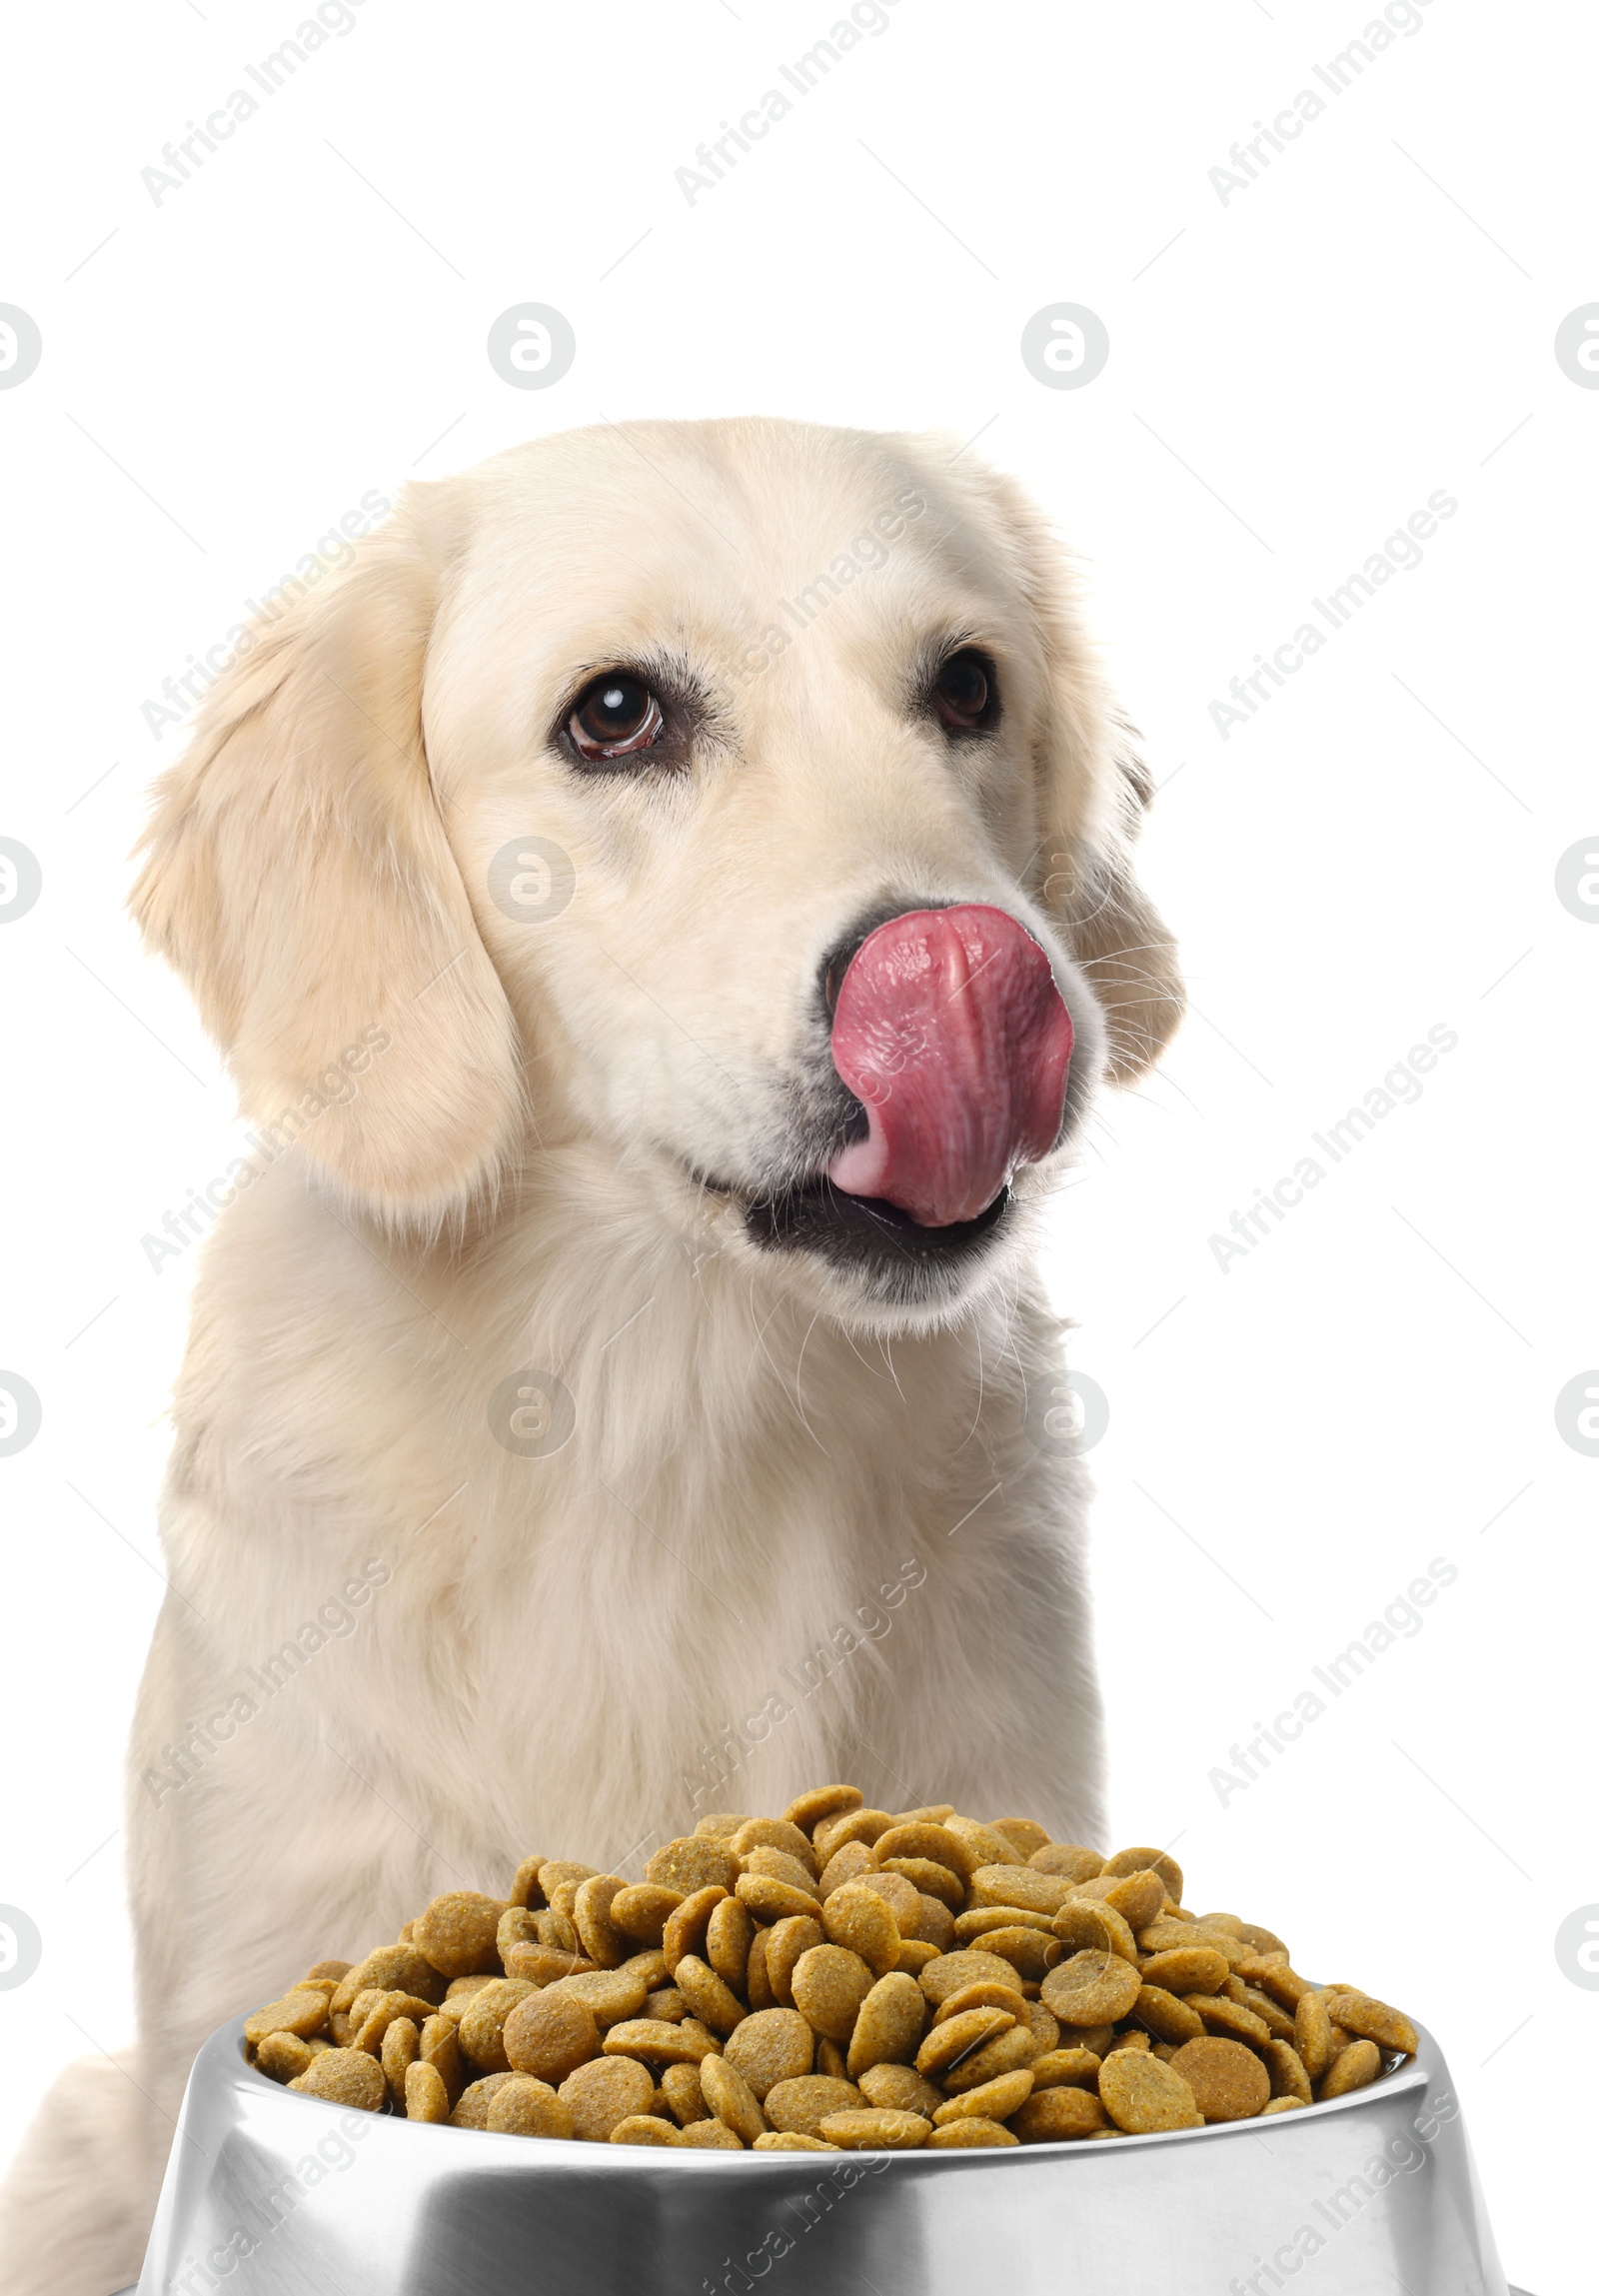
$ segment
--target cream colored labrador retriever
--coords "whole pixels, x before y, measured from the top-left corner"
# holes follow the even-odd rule
[[[1096,1083],[1138,1075],[1181,1010],[1170,941],[1131,878],[1130,845],[1147,792],[1041,521],[1013,486],[935,441],[755,421],[594,428],[514,451],[461,478],[415,489],[344,573],[279,613],[207,698],[190,754],[162,783],[134,912],[192,988],[257,1130],[198,1281],[162,1524],[173,1586],[156,1630],[131,1753],[129,1833],[142,2014],[137,2052],[70,2070],[48,2101],[10,2186],[6,2296],[102,2296],[133,2276],[189,2062],[205,2035],[326,1953],[356,1954],[451,1885],[496,1886],[533,1847],[626,1869],[710,1810],[780,1808],[805,1783],[845,1775],[891,1809],[949,1795],[976,1812],[1034,1811],[1067,1838],[1101,1838],[1099,1723],[1083,1584],[1081,1472],[1052,1437],[1061,1358],[1029,1257],[1037,1206],[1070,1154]]]

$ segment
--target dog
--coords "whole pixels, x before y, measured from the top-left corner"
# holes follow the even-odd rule
[[[104,2296],[134,2278],[189,2065],[204,2037],[327,1953],[360,1954],[448,1887],[501,1888],[532,1849],[626,1867],[712,1810],[779,1810],[802,1787],[840,1776],[891,1810],[949,1797],[972,1814],[1034,1813],[1064,1839],[1102,1840],[1100,1722],[1084,1586],[1084,1471],[1050,1432],[1063,1397],[1059,1333],[1032,1269],[1040,1205],[1077,1149],[1099,1084],[1127,1084],[1155,1061],[1183,1006],[1172,940],[1133,877],[1133,840],[1152,788],[1085,635],[1069,564],[1018,487],[939,440],[755,420],[602,426],[544,440],[407,495],[339,572],[275,601],[203,702],[191,748],[160,784],[132,912],[190,987],[254,1128],[203,1255],[161,1520],[170,1578],[138,1704],[127,1788],[140,2021],[136,2050],[62,2075],[17,2162],[4,2211],[9,2296]]]

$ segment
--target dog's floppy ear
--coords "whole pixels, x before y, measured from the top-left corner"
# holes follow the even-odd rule
[[[1107,1075],[1113,1084],[1129,1084],[1154,1065],[1181,1020],[1186,999],[1174,939],[1137,881],[1132,850],[1153,787],[1130,730],[1099,694],[1085,720],[1068,705],[1048,754],[1041,759],[1042,899],[1060,925],[1106,1016]]]
[[[189,752],[158,784],[144,867],[129,903],[148,943],[167,957],[192,989],[206,1027],[226,1052],[245,1108],[281,1148],[285,1132],[319,1164],[389,1219],[438,1223],[493,1183],[518,1135],[520,1065],[511,1010],[475,925],[431,783],[421,726],[423,668],[440,586],[455,544],[450,510],[414,492],[386,526],[362,543],[347,570],[250,630],[248,647],[205,698]]]
[[[1153,1065],[1181,1019],[1185,998],[1173,939],[1134,875],[1133,847],[1153,790],[1132,732],[1113,705],[1100,667],[1083,633],[1068,563],[1042,515],[1017,484],[1002,474],[961,460],[955,482],[979,502],[1034,620],[1045,658],[1048,692],[1035,755],[1038,843],[1030,876],[1033,888],[1063,933],[1105,1011],[1107,1074],[1114,1084],[1129,1084]]]

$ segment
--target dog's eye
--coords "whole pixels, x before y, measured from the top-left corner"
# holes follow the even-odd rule
[[[642,680],[625,672],[611,672],[596,680],[584,693],[568,722],[568,734],[581,757],[592,762],[611,760],[654,748],[666,728],[664,714],[658,698]]]
[[[947,658],[939,669],[934,684],[934,699],[939,717],[946,726],[957,731],[983,730],[992,723],[997,711],[997,682],[992,663],[974,649],[963,649]]]

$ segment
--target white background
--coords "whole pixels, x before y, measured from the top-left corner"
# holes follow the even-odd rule
[[[0,2146],[67,2056],[128,2037],[131,2009],[119,1837],[121,1744],[161,1581],[152,1517],[194,1254],[153,1273],[140,1238],[235,1153],[232,1095],[178,985],[140,955],[120,909],[145,786],[180,738],[153,739],[140,708],[369,491],[461,467],[524,437],[603,419],[767,411],[884,428],[942,425],[1027,481],[1090,563],[1099,625],[1159,782],[1144,869],[1184,945],[1194,1011],[1158,1077],[1103,1111],[1081,1183],[1061,1197],[1048,1279],[1111,1410],[1097,1469],[1096,1568],[1119,1837],[1178,1841],[1191,1895],[1283,1929],[1302,1964],[1401,2000],[1449,2051],[1511,2278],[1545,2296],[1584,2291],[1599,1999],[1556,1965],[1556,1928],[1599,1895],[1592,1762],[1595,1460],[1561,1439],[1555,1395],[1599,1358],[1593,1312],[1591,1024],[1599,932],[1555,898],[1558,859],[1599,829],[1589,678],[1598,400],[1554,360],[1556,324],[1599,293],[1592,248],[1595,22],[1576,7],[1437,0],[1337,99],[1312,74],[1371,18],[1362,0],[965,7],[909,0],[692,208],[673,175],[835,20],[834,0],[701,0],[563,10],[376,0],[159,207],[139,174],[297,27],[296,0],[104,2],[15,21],[2,175],[11,229],[0,287],[44,332],[38,373],[0,398],[7,700],[0,830],[38,855],[45,892],[0,938],[7,1103],[0,1361],[39,1390],[44,1431],[0,1467],[5,1591],[3,1901],[27,1909],[45,1938],[40,1974],[0,1997]],[[1221,741],[1208,708],[1439,488],[1459,512],[1259,714]],[[1208,1775],[1439,1555],[1458,1580],[1270,1770],[1222,1806]],[[1219,1267],[1208,1240],[1439,1023],[1459,1047],[1251,1253]],[[490,322],[523,300],[555,304],[577,330],[573,371],[547,392],[510,389],[484,355]],[[1064,299],[1101,315],[1112,355],[1088,388],[1044,389],[1017,352],[1028,316]],[[1226,205],[1207,173],[1308,86],[1328,109]]]

